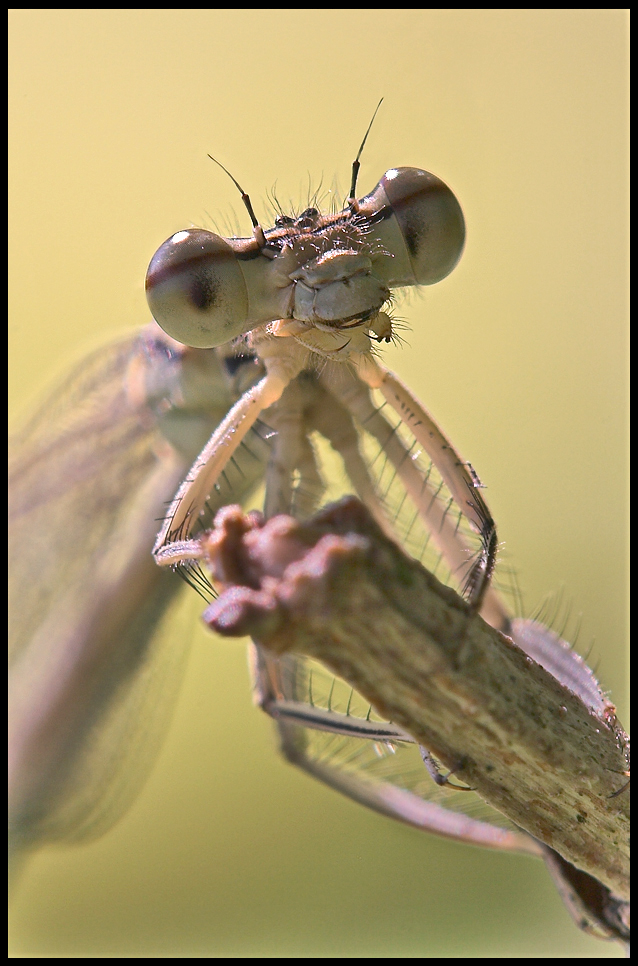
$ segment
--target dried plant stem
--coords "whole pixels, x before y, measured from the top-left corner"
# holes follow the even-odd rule
[[[207,552],[217,577],[226,587],[207,613],[207,622],[223,635],[249,635],[277,654],[292,652],[318,659],[358,690],[381,715],[407,731],[492,805],[571,864],[595,877],[621,899],[628,898],[628,847],[629,793],[609,797],[622,786],[627,742],[609,703],[602,715],[594,714],[581,700],[504,636],[473,613],[465,602],[404,553],[381,532],[360,503],[349,499],[324,512],[305,525],[283,516],[264,524],[242,516],[238,508],[226,508],[222,526],[208,539]]]

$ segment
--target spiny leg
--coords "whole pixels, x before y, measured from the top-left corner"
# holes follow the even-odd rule
[[[428,454],[437,468],[462,512],[480,535],[483,545],[482,559],[475,566],[469,580],[470,603],[479,612],[494,571],[497,547],[497,539],[495,523],[479,491],[480,482],[470,465],[461,460],[450,442],[414,395],[389,371],[377,366],[381,379],[372,379],[368,384],[373,388],[378,388]],[[371,370],[367,369],[363,376],[367,382],[366,374]]]
[[[341,380],[329,388],[349,410],[364,429],[379,442],[385,455],[395,469],[435,542],[444,556],[451,571],[459,575],[471,565],[473,572],[477,564],[472,564],[472,553],[459,532],[453,515],[448,513],[448,508],[438,499],[436,490],[428,481],[414,463],[413,453],[408,450],[393,427],[373,403],[367,386],[352,374],[349,381]],[[509,615],[497,593],[487,584],[483,589],[481,597],[471,596],[471,601],[489,623],[505,632],[509,626]],[[463,512],[463,505],[458,508]]]
[[[342,458],[345,471],[357,494],[370,512],[377,523],[390,539],[396,539],[396,537],[359,448],[359,435],[351,414],[338,398],[317,380],[314,386],[314,400],[308,411],[308,419],[310,426],[324,437]]]
[[[232,408],[213,434],[172,501],[164,524],[158,536],[154,550],[156,562],[161,566],[175,565],[186,559],[197,558],[201,555],[198,544],[190,538],[208,498],[225,466],[263,410],[279,399],[289,380],[277,371],[269,373],[258,383],[246,392]]]
[[[354,800],[380,813],[417,828],[430,831],[443,836],[481,846],[536,855],[541,854],[540,846],[529,835],[500,828],[425,800],[413,793],[390,784],[370,780],[314,758],[306,738],[306,728],[281,719],[277,722],[281,745],[281,752],[288,761]],[[295,689],[295,658],[292,667],[273,657],[261,647],[252,645],[250,658],[255,690],[255,701],[271,714],[278,701],[302,698]]]

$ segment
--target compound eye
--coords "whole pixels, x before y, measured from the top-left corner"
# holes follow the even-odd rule
[[[198,348],[209,348],[222,345],[247,331],[248,297],[243,274],[235,253],[226,240],[201,228],[177,232],[159,248],[151,260],[146,277],[146,295],[153,317],[166,333],[181,343]]]
[[[403,167],[388,170],[381,180],[398,222],[410,257],[417,284],[431,284],[440,280],[449,274],[459,261],[465,243],[465,223],[461,208],[454,194],[445,183],[429,172],[416,168]]]
[[[394,257],[394,266],[389,270],[394,284],[433,284],[448,275],[458,262],[464,246],[465,228],[463,213],[455,196],[445,183],[432,174],[418,168],[402,167],[388,170],[372,193],[360,202],[362,213],[369,213],[379,225],[381,241],[388,234],[388,250]],[[394,227],[398,228],[402,241],[399,252],[394,249]]]

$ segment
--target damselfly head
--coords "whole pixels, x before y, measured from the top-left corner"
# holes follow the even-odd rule
[[[204,348],[221,345],[261,325],[286,318],[336,328],[366,325],[378,315],[394,287],[432,284],[444,278],[456,265],[464,247],[465,227],[462,211],[452,191],[439,178],[419,168],[401,167],[388,170],[371,193],[359,200],[351,200],[341,212],[326,215],[310,208],[297,218],[279,217],[274,228],[265,231],[255,223],[253,237],[227,239],[203,229],[182,230],[169,238],[153,256],[146,277],[147,298],[154,318],[169,335],[187,345]]]

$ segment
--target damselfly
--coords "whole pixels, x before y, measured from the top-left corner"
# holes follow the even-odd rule
[[[344,210],[323,214],[313,206],[292,217],[280,212],[271,230],[261,228],[247,194],[241,193],[253,225],[253,237],[226,239],[198,228],[176,233],[156,252],[146,276],[151,313],[167,335],[154,328],[85,364],[64,392],[77,406],[58,414],[49,407],[23,434],[13,478],[16,563],[13,574],[21,596],[14,662],[13,813],[17,840],[28,845],[47,839],[78,836],[114,819],[128,799],[119,787],[122,759],[137,752],[131,737],[142,719],[147,732],[155,665],[180,660],[168,641],[158,656],[154,633],[179,584],[154,565],[149,550],[156,517],[166,517],[153,552],[161,567],[184,565],[185,574],[205,592],[196,563],[202,554],[198,536],[222,505],[244,499],[265,478],[264,514],[290,513],[304,519],[340,491],[338,477],[364,501],[384,531],[465,595],[470,605],[602,714],[606,702],[590,671],[574,653],[540,624],[513,618],[492,585],[497,547],[496,529],[476,475],[410,391],[378,361],[376,347],[397,337],[390,306],[395,288],[436,283],[453,269],[463,250],[465,230],[461,209],[452,191],[436,177],[418,168],[390,168],[370,195],[356,199],[357,173],[366,135],[353,166],[350,190]],[[357,695],[299,657],[279,661],[257,646],[253,658],[257,700],[277,721],[283,748],[296,763],[357,800],[411,824],[475,843],[539,854],[537,843],[493,814],[489,821],[466,817],[468,795],[443,776],[428,750],[357,702]],[[44,542],[56,541],[57,553],[31,590],[27,607],[23,596]],[[181,478],[185,479],[166,514],[164,503]],[[209,435],[210,439],[188,473],[188,466]]]

